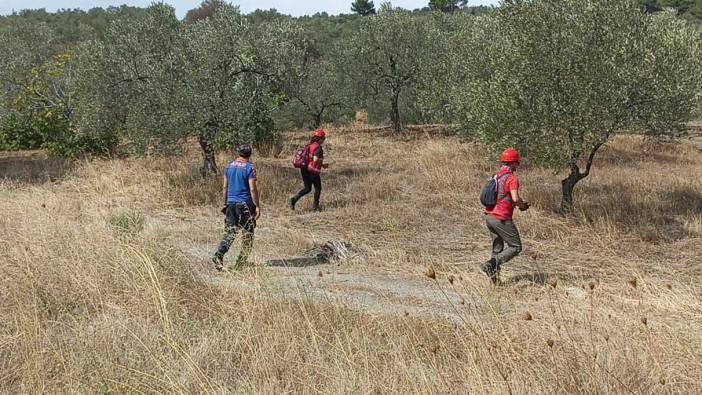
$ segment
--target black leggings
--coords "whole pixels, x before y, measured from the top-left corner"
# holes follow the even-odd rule
[[[314,195],[314,207],[319,208],[320,199],[322,187],[321,178],[320,174],[314,174],[303,168],[301,169],[301,173],[304,185],[304,188],[295,195],[294,200],[296,202],[301,198],[306,195],[310,193],[313,186],[315,190]]]

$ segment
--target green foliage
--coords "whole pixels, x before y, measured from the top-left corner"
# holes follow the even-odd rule
[[[388,113],[394,129],[398,133],[402,131],[401,99],[404,95],[411,98],[418,86],[419,77],[430,63],[433,56],[433,50],[439,31],[432,18],[417,17],[403,11],[386,11],[372,17],[364,18],[359,31],[348,46],[344,61],[345,68],[344,72],[353,79],[360,89],[355,92],[358,97],[363,96],[375,98],[383,97],[389,105]]]
[[[485,142],[496,151],[512,145],[519,147],[531,162],[557,169],[569,168],[570,174],[564,182],[564,208],[572,202],[567,195],[578,181],[588,175],[597,150],[618,132],[639,131],[654,136],[677,134],[683,130],[699,97],[702,72],[702,47],[696,33],[683,22],[668,14],[651,17],[642,13],[635,1],[577,0],[534,0],[529,1],[509,1],[492,17],[481,17],[454,39],[459,74],[470,75],[455,93],[453,101],[462,123],[465,135]]]
[[[276,135],[271,115],[279,101],[278,88],[287,70],[291,69],[297,48],[293,38],[299,34],[292,22],[286,19],[279,19],[253,26],[234,7],[226,6],[210,18],[193,24],[183,34],[183,55],[186,79],[180,89],[178,108],[184,113],[179,126],[183,132],[197,131],[204,157],[203,172],[216,172],[212,144],[216,141],[225,141],[235,145],[244,142],[256,144],[268,142]]]
[[[35,129],[31,118],[15,112],[12,112],[4,118],[0,127],[0,150],[6,150],[10,151],[38,149],[42,144],[42,135],[39,131]]]
[[[467,0],[429,0],[429,8],[436,11],[449,12],[454,12],[467,5]]]
[[[697,23],[702,22],[702,0],[639,0],[639,2],[646,12],[652,13],[655,12],[659,12],[665,9],[673,9],[680,15],[697,22]]]
[[[476,18],[465,13],[434,13],[435,24],[442,27],[441,34],[437,35],[433,45],[434,49],[434,55],[424,66],[424,71],[419,77],[419,84],[422,88],[417,90],[416,102],[422,121],[434,123],[452,123],[459,118],[458,107],[451,105],[456,96],[462,94],[461,90],[464,83],[473,76],[460,68],[464,56],[472,56],[467,52],[455,52],[464,50],[463,46],[464,42],[455,40],[464,40]]]
[[[184,78],[182,61],[178,57],[181,26],[172,7],[157,5],[128,20],[117,20],[108,27],[103,40],[95,40],[81,47],[77,68],[81,77],[77,85],[77,129],[82,133],[98,137],[104,134],[121,136],[127,140],[135,151],[142,152],[152,147],[168,151],[176,145],[183,136],[179,132],[179,113],[176,109],[177,99],[182,91],[178,82]]]
[[[15,55],[3,58],[2,72],[3,114],[0,118],[0,146],[4,149],[30,149],[43,148],[54,154],[65,156],[77,156],[87,154],[104,153],[112,148],[114,140],[78,135],[73,127],[75,108],[74,98],[75,78],[73,56],[69,53],[50,54],[55,44],[53,31],[45,24],[30,24],[25,20],[18,19],[0,29],[0,45],[6,53]]]
[[[199,20],[206,19],[212,16],[227,4],[221,0],[203,0],[199,7],[192,9],[188,11],[185,17],[184,22],[188,24],[193,23]]]
[[[351,6],[351,10],[356,13],[362,16],[368,16],[376,13],[374,2],[370,0],[355,0]]]
[[[101,38],[109,23],[117,19],[128,19],[144,12],[143,8],[124,6],[119,7],[93,8],[87,11],[76,9],[62,9],[55,12],[48,12],[44,9],[32,10],[23,10],[18,13],[4,18],[0,17],[0,26],[16,23],[22,21],[32,25],[45,25],[54,33],[52,39],[52,52],[66,52],[79,43],[97,38]]]

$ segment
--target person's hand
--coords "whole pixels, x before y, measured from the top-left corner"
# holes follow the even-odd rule
[[[329,168],[329,164],[324,164],[323,163],[322,168],[327,169]]]
[[[256,210],[255,220],[258,221],[261,216],[261,211],[260,206],[259,208],[257,205]]]
[[[530,208],[530,204],[527,202],[523,202],[519,207],[521,211],[525,211],[529,209]]]

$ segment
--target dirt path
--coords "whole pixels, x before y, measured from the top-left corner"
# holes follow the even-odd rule
[[[531,289],[540,281],[527,278],[503,276],[510,284],[492,292],[486,277],[468,262],[479,261],[479,252],[465,242],[459,241],[451,243],[440,239],[434,247],[444,249],[441,259],[435,258],[434,263],[440,262],[438,281],[427,277],[423,272],[431,262],[393,266],[380,264],[376,255],[387,253],[381,246],[374,245],[369,249],[361,248],[354,257],[329,264],[318,264],[300,267],[268,266],[266,261],[299,257],[304,253],[304,243],[298,246],[293,243],[287,216],[269,217],[263,227],[257,230],[254,266],[238,271],[221,273],[215,271],[210,261],[216,242],[221,235],[216,220],[206,213],[200,212],[178,217],[168,214],[152,218],[156,226],[162,226],[181,235],[177,244],[182,251],[191,258],[203,280],[217,286],[228,287],[285,299],[322,301],[370,314],[420,317],[460,325],[474,321],[484,314],[490,314],[492,309],[515,310],[508,302],[499,297],[500,293]],[[317,244],[327,241],[331,232],[300,234],[304,242],[312,240]],[[405,239],[402,252],[412,255],[412,248],[420,248],[420,240]],[[573,287],[572,297],[581,298],[582,291]],[[232,259],[236,251],[232,251],[226,258]],[[486,295],[498,296],[486,301]],[[348,238],[352,243],[359,238]]]
[[[298,300],[311,299],[324,301],[337,305],[372,314],[385,315],[408,315],[427,318],[442,319],[455,324],[463,324],[471,309],[482,308],[483,302],[476,297],[469,297],[461,285],[453,286],[447,282],[443,285],[427,277],[421,278],[417,276],[389,273],[381,269],[372,269],[351,263],[324,264],[304,267],[280,267],[258,266],[231,273],[227,272],[223,273],[215,272],[207,263],[208,250],[204,248],[189,248],[186,252],[201,263],[203,280],[219,286],[232,287],[252,292],[259,292],[272,294],[278,297]]]

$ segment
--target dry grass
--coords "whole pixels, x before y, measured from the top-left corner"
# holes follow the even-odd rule
[[[198,160],[192,156],[163,160],[104,160],[55,169],[53,162],[37,162],[29,172],[25,164],[2,157],[5,174],[15,175],[0,182],[0,298],[0,393],[633,393],[700,393],[702,389],[702,263],[702,154],[692,143],[649,143],[634,137],[620,137],[602,152],[591,177],[576,187],[578,213],[568,220],[556,215],[560,176],[527,167],[521,175],[524,192],[535,208],[517,217],[527,249],[502,274],[508,286],[492,288],[476,268],[489,249],[476,194],[493,165],[480,147],[465,145],[450,137],[427,138],[422,132],[398,141],[382,131],[333,130],[326,153],[332,166],[323,184],[326,210],[316,216],[307,212],[307,200],[294,215],[284,209],[285,198],[300,186],[288,158],[257,159],[265,205],[253,261],[296,253],[318,241],[334,238],[351,241],[362,257],[339,267],[312,268],[296,289],[283,292],[273,285],[280,272],[259,266],[231,275],[216,276],[204,259],[219,238],[219,180],[198,180],[193,174]],[[350,306],[314,296],[325,280],[330,288],[336,272],[350,272],[408,282],[447,297],[449,303],[434,315]],[[425,276],[430,265],[435,279]]]

